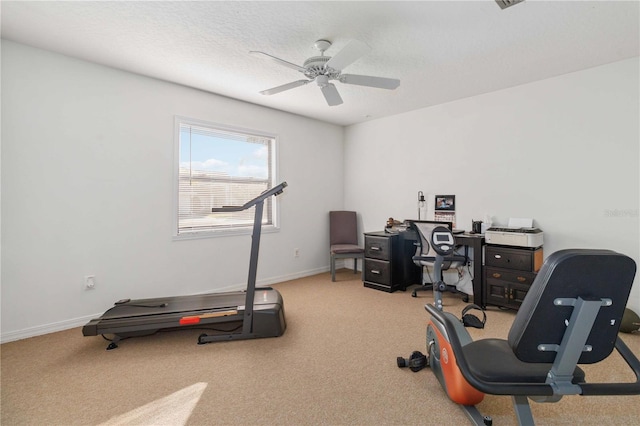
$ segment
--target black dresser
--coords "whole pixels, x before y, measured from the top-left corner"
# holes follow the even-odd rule
[[[514,309],[518,309],[543,263],[543,247],[533,248],[510,247],[487,244],[485,248],[484,285],[484,304]]]
[[[365,245],[364,264],[364,286],[388,292],[392,292],[399,289],[404,291],[408,286],[421,283],[421,268],[415,265],[411,259],[415,252],[415,239],[405,239],[405,233],[368,232],[364,234]]]

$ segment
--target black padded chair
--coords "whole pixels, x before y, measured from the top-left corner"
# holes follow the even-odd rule
[[[358,245],[357,218],[356,212],[352,211],[330,211],[330,265],[332,281],[335,281],[335,260],[341,258],[354,258],[354,274],[357,273],[357,269],[358,259],[364,259],[364,249]]]
[[[422,221],[415,221],[411,223],[418,236],[418,245],[415,256],[412,258],[415,264],[423,269],[423,277],[425,268],[433,268],[436,258],[436,254],[431,246],[430,241],[433,230],[438,226],[445,226],[450,227],[445,223]],[[449,256],[447,260],[443,263],[441,271],[443,271],[465,265],[468,260],[466,256]],[[422,291],[429,291],[433,290],[433,281],[444,283],[443,276],[437,277],[426,274],[430,277],[431,283],[424,283],[424,277],[422,280],[423,283],[421,287],[415,288],[412,292],[412,297],[417,297],[417,292]],[[465,293],[458,290],[455,285],[445,285],[439,290],[449,292],[460,295],[465,303],[469,301],[469,296]]]
[[[617,335],[636,272],[636,264],[630,257],[607,250],[570,249],[553,253],[544,263],[517,313],[507,339],[486,339],[468,342],[455,332],[458,320],[452,315],[439,311],[432,305],[424,306],[434,319],[444,325],[459,369],[470,385],[484,393],[499,395],[511,395],[520,425],[534,423],[528,399],[538,402],[556,402],[566,395],[640,395],[640,361]],[[615,348],[636,375],[636,381],[628,383],[587,383],[584,371],[577,365],[598,363],[610,355]],[[482,417],[474,406],[464,406],[469,418],[477,424],[482,424]]]

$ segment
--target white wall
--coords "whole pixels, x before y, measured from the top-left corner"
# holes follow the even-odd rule
[[[241,288],[247,283],[250,235],[173,242],[172,231],[174,141],[173,136],[174,114],[278,134],[279,180],[290,184],[280,197],[281,232],[263,234],[258,272],[258,283],[271,283],[328,270],[328,210],[343,208],[343,127],[337,126],[65,57],[2,40],[2,306],[2,341],[6,341],[83,324],[87,318],[102,313],[118,299],[176,295]],[[96,274],[96,290],[84,291],[83,276]],[[300,248],[300,258],[293,258],[293,248]]]
[[[81,61],[2,40],[1,270],[1,341],[6,341],[83,324],[88,318],[105,311],[116,299],[173,295],[239,288],[246,282],[250,237],[244,236],[172,242],[173,116],[180,115],[279,134],[279,179],[291,184],[280,198],[282,231],[263,235],[258,274],[259,283],[270,283],[328,270],[328,210],[346,208],[359,211],[364,232],[382,229],[387,218],[416,218],[417,192],[457,194],[458,227],[466,228],[489,212],[499,224],[511,217],[533,217],[545,233],[545,254],[568,247],[603,247],[623,252],[640,261],[639,214],[639,76],[638,58],[345,128],[336,126]],[[83,276],[95,273],[98,287],[90,292],[83,289]],[[637,278],[630,307],[640,313],[640,286]],[[300,248],[301,257],[293,259],[293,248]]]
[[[361,212],[364,231],[381,230],[389,216],[398,219],[417,218],[417,192],[422,191],[431,198],[436,194],[456,194],[457,228],[470,229],[472,219],[482,220],[487,213],[493,216],[494,222],[505,225],[510,217],[532,217],[545,234],[545,255],[564,248],[608,248],[627,254],[640,264],[639,199],[639,164],[640,146],[639,76],[638,57],[550,79],[348,127],[345,132],[345,208]],[[628,307],[640,313],[640,281],[637,276]]]

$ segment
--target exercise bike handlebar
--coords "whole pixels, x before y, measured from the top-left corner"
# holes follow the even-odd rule
[[[241,206],[224,206],[217,208],[212,208],[211,212],[236,212],[245,210],[263,201],[267,198],[273,195],[277,196],[282,193],[284,188],[288,186],[287,182],[283,182],[278,185],[270,189],[266,190],[253,199],[247,202]]]

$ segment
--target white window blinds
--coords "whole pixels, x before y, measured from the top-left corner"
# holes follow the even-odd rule
[[[274,174],[273,165],[275,139],[273,137],[193,123],[186,120],[178,120],[179,146],[178,201],[178,235],[191,234],[206,231],[243,228],[251,228],[254,220],[255,207],[239,212],[220,212],[212,213],[212,208],[226,206],[239,206],[254,198],[264,191],[272,187]],[[274,205],[273,196],[265,201],[262,221],[263,225],[274,225]]]

